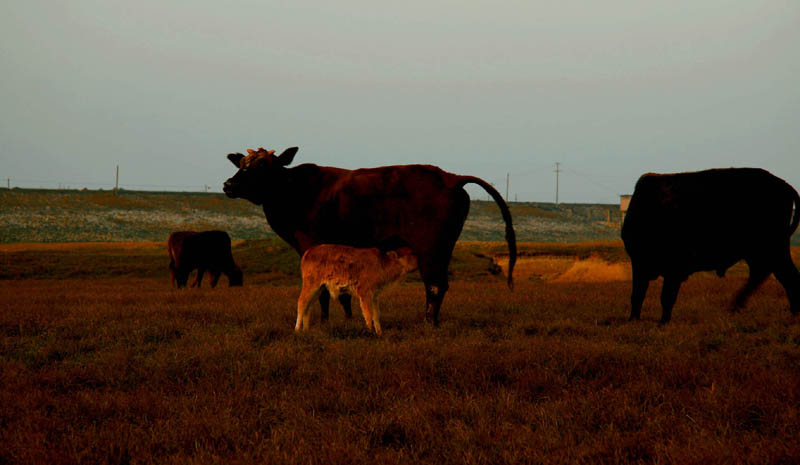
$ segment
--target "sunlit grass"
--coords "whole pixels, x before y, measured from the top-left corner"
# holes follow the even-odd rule
[[[0,279],[0,463],[132,463],[151,462],[210,463],[546,463],[650,462],[655,463],[794,463],[800,458],[800,319],[791,316],[783,289],[772,277],[739,315],[726,310],[747,274],[736,272],[723,280],[703,273],[684,283],[670,325],[658,326],[660,282],[651,285],[640,322],[627,323],[630,282],[556,282],[540,279],[520,279],[511,293],[501,276],[488,272],[478,246],[465,244],[437,329],[424,323],[424,295],[421,283],[411,281],[381,296],[383,338],[368,333],[357,307],[352,320],[346,320],[338,304],[332,304],[330,323],[320,324],[316,305],[311,330],[297,336],[293,331],[299,281],[269,255],[285,252],[268,243],[250,243],[233,252],[245,264],[249,253],[267,263],[246,275],[244,287],[173,291],[167,275],[153,276],[148,265],[138,269],[131,257],[152,257],[152,266],[166,267],[159,246],[123,250],[62,248],[61,252],[88,257],[84,263],[31,252],[30,263],[82,264],[87,275],[76,279]],[[108,254],[130,258],[110,274],[109,262],[97,259]]]

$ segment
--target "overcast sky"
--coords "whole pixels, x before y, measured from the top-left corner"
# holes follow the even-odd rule
[[[122,187],[221,190],[221,183],[235,171],[224,155],[252,148],[301,147],[295,161],[352,168],[426,162],[456,173],[477,175],[505,190],[506,173],[511,173],[510,199],[553,202],[555,194],[554,162],[561,162],[560,201],[616,203],[643,172],[671,172],[735,166],[762,166],[800,189],[800,2],[739,0],[603,1],[335,1],[70,1],[10,0],[0,4],[0,177],[22,186],[110,187],[118,163]],[[472,198],[487,198],[471,188]]]

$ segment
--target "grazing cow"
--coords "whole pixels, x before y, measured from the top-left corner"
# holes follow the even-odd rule
[[[308,249],[301,258],[301,268],[303,284],[297,307],[297,317],[295,332],[309,327],[309,308],[312,301],[325,289],[336,299],[341,293],[353,293],[358,297],[367,328],[381,335],[380,317],[377,299],[380,292],[403,280],[407,272],[417,269],[417,260],[410,248],[406,247],[384,253],[377,248],[358,248],[329,244],[323,244]]]
[[[190,273],[195,269],[199,270],[192,287],[200,287],[205,270],[210,271],[212,276],[211,287],[215,287],[222,272],[228,277],[230,286],[241,286],[243,280],[241,271],[234,262],[231,251],[231,239],[225,231],[207,231],[203,232],[185,231],[178,231],[171,234],[168,241],[168,248],[170,259],[169,267],[173,283],[179,288],[185,287]]]
[[[800,312],[800,275],[790,256],[790,238],[800,222],[800,198],[793,187],[765,170],[748,168],[732,168],[673,174],[645,174],[637,182],[621,232],[625,248],[631,259],[633,275],[630,320],[638,319],[649,281],[664,276],[661,298],[663,323],[669,322],[681,283],[696,271],[716,271],[721,278],[728,268],[740,260],[746,260],[750,271],[749,279],[734,301],[733,311],[743,306],[750,295],[773,272],[785,289],[792,313]]]
[[[434,324],[438,324],[438,313],[448,286],[448,267],[455,244],[468,214],[470,197],[462,187],[469,183],[478,184],[488,192],[499,206],[506,228],[506,236],[510,254],[508,285],[512,286],[512,273],[516,257],[516,241],[509,209],[500,195],[491,185],[476,177],[451,174],[431,165],[408,165],[352,170],[306,164],[287,169],[298,149],[293,146],[278,156],[261,148],[257,151],[249,150],[247,156],[237,153],[229,154],[228,158],[238,169],[237,173],[225,182],[223,189],[230,198],[244,198],[263,207],[267,221],[277,235],[290,244],[302,256],[311,246],[328,243],[365,248],[377,247],[382,251],[408,246],[418,258],[420,272],[426,290],[426,318]],[[323,291],[320,296],[323,320],[328,317],[329,292]],[[351,316],[349,297],[341,296],[340,301]]]

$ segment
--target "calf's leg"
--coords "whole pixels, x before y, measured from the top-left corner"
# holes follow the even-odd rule
[[[329,317],[330,294],[327,289],[323,287],[319,296],[319,301],[321,309],[321,321],[326,322]]]
[[[376,294],[373,298],[372,304],[373,308],[372,311],[374,327],[375,331],[378,336],[382,335],[382,330],[379,319],[380,317],[380,310],[379,305]]]
[[[364,317],[366,325],[369,330],[373,330],[373,297],[372,293],[368,292],[358,293],[359,302],[361,309],[363,318]]]
[[[352,316],[352,300],[350,294],[343,293],[339,295],[338,299],[341,305],[343,306],[346,318],[350,319]]]
[[[327,321],[329,317],[330,295],[329,291],[324,288],[323,289],[319,296],[321,311],[321,319],[323,322]],[[338,295],[338,300],[344,308],[345,315],[348,319],[352,317],[352,300],[350,294],[343,293]]]
[[[304,280],[303,286],[298,300],[297,309],[297,317],[295,331],[299,331],[300,329],[307,330],[310,326],[310,307],[311,303],[321,292],[324,288],[319,283],[311,283]]]

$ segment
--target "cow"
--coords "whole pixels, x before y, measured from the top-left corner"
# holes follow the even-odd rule
[[[335,300],[341,293],[356,294],[368,329],[380,336],[382,332],[379,320],[380,313],[377,298],[381,292],[402,281],[407,273],[417,268],[417,259],[410,248],[406,247],[384,253],[377,248],[359,248],[330,244],[325,244],[312,247],[304,253],[301,260],[302,288],[297,307],[296,331],[309,329],[309,307],[312,302],[325,288]]]
[[[800,274],[794,264],[790,252],[790,239],[800,221],[800,198],[794,188],[781,179],[762,169],[748,168],[730,168],[671,174],[645,174],[637,181],[621,231],[621,235],[632,265],[631,320],[639,319],[643,301],[650,281],[662,276],[664,280],[661,296],[662,314],[661,323],[668,323],[681,284],[690,274],[700,271],[715,271],[722,278],[728,268],[743,259],[749,266],[749,279],[733,300],[732,311],[742,308],[750,295],[773,273],[785,289],[793,315],[800,311]]]
[[[168,240],[168,251],[170,259],[169,268],[173,284],[180,288],[185,287],[190,273],[195,269],[199,270],[192,287],[200,287],[204,273],[207,269],[212,274],[211,287],[215,287],[222,272],[228,277],[229,286],[241,286],[243,282],[243,276],[241,271],[234,261],[231,252],[231,241],[229,235],[223,231],[206,231],[202,232],[186,231],[180,231],[171,233]]]
[[[223,184],[223,190],[229,198],[244,198],[257,205],[262,205],[267,221],[275,233],[293,247],[302,256],[311,246],[328,243],[364,248],[378,247],[382,251],[408,246],[416,255],[426,294],[426,319],[436,326],[441,305],[448,287],[448,268],[454,247],[469,211],[470,199],[463,186],[469,183],[477,184],[487,191],[498,205],[505,224],[505,235],[509,249],[508,286],[513,287],[512,273],[516,258],[516,241],[510,212],[504,200],[492,186],[480,178],[453,174],[431,165],[403,165],[351,170],[310,164],[303,164],[289,168],[299,148],[292,146],[276,157],[273,150],[248,150],[248,155],[233,153],[226,156],[239,170]],[[323,291],[320,295],[323,321],[328,317],[329,292]],[[345,294],[339,299],[348,317],[352,315],[349,296]]]

